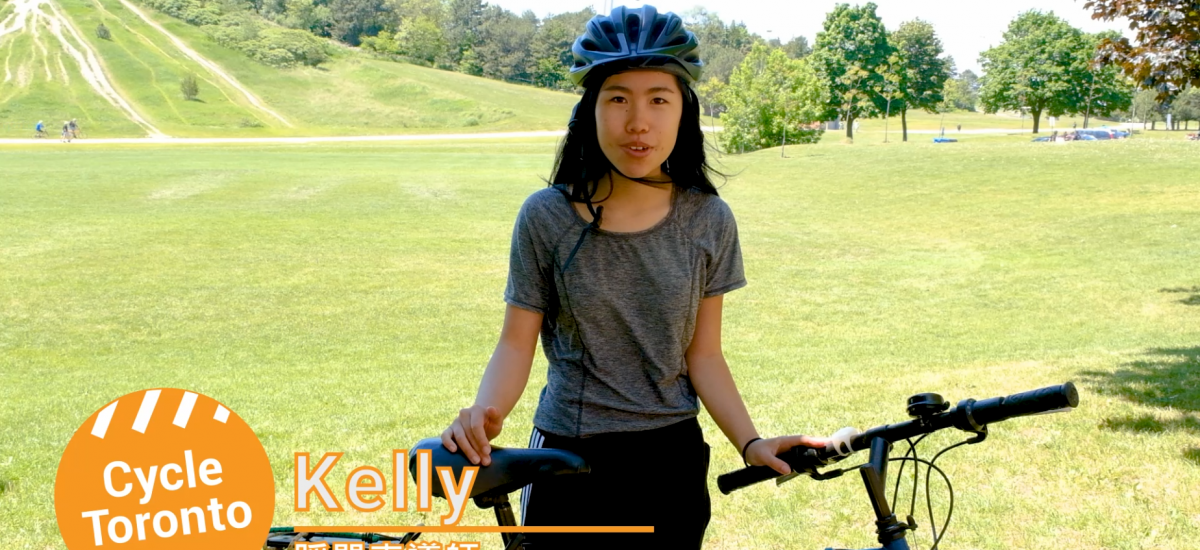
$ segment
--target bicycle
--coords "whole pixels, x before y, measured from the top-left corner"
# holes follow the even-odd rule
[[[935,463],[945,453],[960,446],[981,443],[987,438],[989,424],[1021,416],[1071,410],[1079,404],[1078,392],[1072,382],[1007,396],[982,400],[964,399],[953,408],[940,395],[933,393],[916,394],[908,399],[907,412],[914,420],[872,428],[860,433],[850,427],[835,434],[831,445],[823,449],[794,448],[779,456],[792,467],[793,473],[783,476],[766,466],[753,466],[718,476],[718,486],[723,494],[774,478],[780,484],[803,474],[819,481],[832,479],[854,470],[859,470],[876,516],[877,540],[883,546],[867,550],[909,550],[906,533],[917,528],[911,512],[903,523],[898,520],[893,510],[905,463],[914,462],[913,503],[916,499],[917,465],[927,465],[925,487],[932,525],[932,506],[929,490],[930,473],[937,471],[945,481],[950,492],[949,509],[940,533],[935,526],[932,550],[936,550],[947,529],[953,513],[953,489],[946,475]],[[946,447],[928,461],[917,457],[916,446],[929,434],[946,428],[955,428],[975,435],[971,438]],[[860,450],[870,450],[867,462],[855,467],[820,471],[819,469],[845,459]],[[902,462],[891,505],[886,496],[887,464],[894,461]],[[907,441],[910,448],[903,458],[888,458],[892,443]]]
[[[49,137],[49,133],[44,130],[40,130],[42,131],[35,131],[35,133],[32,137],[35,139],[44,139]]]
[[[908,398],[907,411],[914,420],[872,428],[862,433],[849,427],[836,433],[830,446],[820,449],[797,447],[779,455],[794,471],[783,477],[767,466],[752,466],[718,476],[718,487],[723,494],[775,478],[778,485],[804,474],[816,480],[832,479],[859,469],[876,515],[877,534],[881,547],[868,550],[910,550],[905,535],[917,525],[910,514],[903,523],[896,519],[885,493],[888,462],[898,461],[902,463],[911,462],[928,466],[928,471],[937,471],[949,485],[949,480],[935,462],[947,451],[963,445],[980,443],[987,438],[989,424],[1021,416],[1068,410],[1079,405],[1078,393],[1072,382],[986,400],[964,399],[953,408],[937,393],[921,393]],[[586,462],[575,453],[554,449],[492,448],[492,465],[479,469],[470,497],[480,509],[494,508],[499,527],[518,528],[507,494],[531,483],[562,475],[582,475],[590,471]],[[417,540],[419,532],[397,537],[367,533],[297,533],[289,527],[273,527],[265,548],[285,548],[297,541],[330,542],[396,542],[403,544]],[[443,447],[440,438],[426,438],[411,449],[410,470],[415,477],[417,450],[429,450],[432,454],[432,467],[450,467],[458,477],[464,468],[473,464],[460,452],[452,453]],[[948,446],[928,461],[918,457],[915,448],[927,434],[951,427],[974,434],[973,438]],[[869,450],[868,462],[849,468],[818,471],[861,450]],[[505,550],[522,550],[527,548],[524,534],[519,532],[501,532]],[[903,458],[888,458],[893,442],[909,441],[910,449]],[[944,536],[953,512],[953,490],[951,486],[950,509],[939,535],[935,532],[933,550]],[[433,497],[446,498],[439,484],[433,484]],[[926,475],[926,494],[929,499],[928,475]],[[916,490],[914,475],[914,502]]]

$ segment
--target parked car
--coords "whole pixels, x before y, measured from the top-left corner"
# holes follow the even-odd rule
[[[1109,129],[1080,129],[1075,131],[1081,136],[1090,136],[1097,140],[1106,140],[1117,139]]]

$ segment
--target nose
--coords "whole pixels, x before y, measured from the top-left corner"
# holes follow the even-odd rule
[[[630,134],[643,134],[649,131],[649,123],[645,107],[640,105],[636,102],[632,102],[629,106],[626,113],[626,132]]]

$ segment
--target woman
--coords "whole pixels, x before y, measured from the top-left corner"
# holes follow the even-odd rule
[[[582,455],[591,467],[591,474],[533,484],[522,494],[522,520],[525,525],[655,526],[655,535],[530,536],[533,548],[574,548],[622,544],[636,547],[699,548],[710,516],[707,477],[709,451],[697,419],[699,400],[748,465],[768,465],[784,475],[791,470],[776,455],[796,445],[823,446],[824,440],[802,436],[760,438],[739,395],[721,350],[722,294],[746,285],[734,218],[710,181],[696,96],[689,86],[701,73],[694,34],[684,29],[680,17],[645,6],[593,18],[573,46],[572,78],[586,90],[574,111],[556,160],[551,186],[531,195],[517,216],[512,243],[504,325],[473,405],[464,409],[442,435],[443,445],[487,467],[492,440],[526,388],[539,331],[550,368],[534,420],[530,447],[563,448]]]

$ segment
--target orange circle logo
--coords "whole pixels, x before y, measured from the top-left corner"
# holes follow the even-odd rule
[[[195,550],[216,548],[243,549],[261,548],[267,538],[274,511],[274,481],[267,454],[252,430],[242,419],[212,398],[181,389],[151,389],[125,395],[92,414],[72,437],[58,466],[54,499],[57,522],[68,550],[81,550],[98,548]]]

